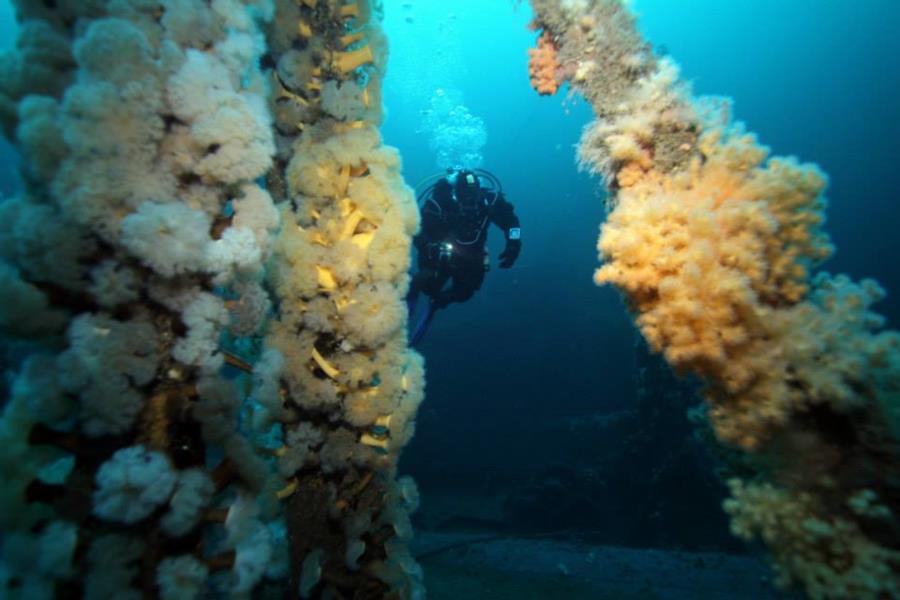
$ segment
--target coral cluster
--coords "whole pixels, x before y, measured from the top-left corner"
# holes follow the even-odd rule
[[[528,50],[529,56],[528,67],[531,86],[541,95],[555,95],[561,84],[557,78],[557,71],[560,67],[557,57],[557,49],[548,32],[544,32],[539,38],[536,47]]]
[[[829,242],[814,228],[822,219],[819,196],[825,181],[815,168],[798,166],[794,161],[774,159],[763,166],[765,152],[748,137],[712,130],[702,135],[698,145],[706,160],[693,159],[686,171],[667,177],[643,174],[640,151],[618,148],[619,141],[610,141],[613,159],[624,165],[617,171],[617,205],[604,227],[599,247],[607,263],[594,276],[597,283],[614,283],[627,293],[637,314],[637,323],[652,348],[662,352],[677,370],[698,373],[712,383],[709,393],[718,435],[751,450],[769,435],[769,428],[786,423],[792,411],[812,399],[788,384],[784,351],[802,337],[804,325],[786,308],[809,293],[808,266],[829,255]]]
[[[267,500],[271,469],[255,453],[251,434],[240,427],[238,390],[224,375],[221,342],[233,320],[225,297],[262,296],[263,267],[280,221],[270,194],[255,181],[270,168],[275,148],[266,101],[268,84],[256,65],[265,47],[258,23],[272,14],[263,2],[111,2],[47,4],[22,0],[16,4],[22,27],[18,52],[3,57],[2,103],[17,110],[6,114],[6,127],[22,150],[27,186],[20,197],[3,201],[2,253],[4,278],[3,333],[22,355],[0,425],[5,450],[0,457],[7,482],[3,489],[3,596],[39,598],[78,593],[88,598],[141,596],[141,589],[167,599],[201,597],[209,590],[235,597],[246,596],[267,577],[278,578],[285,572],[287,551],[276,503]],[[242,317],[257,329],[266,317],[263,302]]]
[[[729,482],[732,498],[725,502],[725,508],[732,520],[731,529],[736,536],[749,541],[759,537],[772,549],[779,585],[786,586],[796,582],[802,583],[808,596],[814,600],[834,598],[895,598],[900,596],[900,583],[895,575],[900,563],[900,551],[881,546],[865,535],[855,521],[823,510],[815,496],[807,493],[779,489],[767,483],[746,484],[736,479]],[[874,522],[890,520],[892,513],[871,489],[862,489],[849,499],[847,509],[856,517]]]
[[[302,541],[292,547],[295,581],[312,592],[324,589],[393,591],[404,598],[423,595],[422,572],[405,547],[411,533],[409,513],[417,503],[414,485],[408,478],[395,480],[398,454],[414,433],[414,416],[425,391],[423,358],[406,348],[406,303],[411,238],[418,227],[418,212],[412,191],[401,179],[399,153],[383,145],[377,128],[381,122],[380,83],[386,60],[385,42],[367,2],[337,6],[317,2],[307,6],[278,1],[271,37],[281,41],[271,47],[279,87],[272,99],[278,140],[277,169],[268,177],[272,188],[283,189],[282,219],[284,224],[269,272],[269,283],[280,304],[265,339],[265,368],[258,375],[265,388],[256,396],[262,406],[257,422],[277,424],[281,445],[275,450],[285,489],[289,533]]]
[[[416,206],[399,173],[399,157],[380,141],[380,78],[386,58],[384,39],[368,3],[306,0],[104,0],[52,3],[18,0],[15,9],[22,25],[17,50],[0,58],[0,120],[23,154],[24,192],[0,203],[0,331],[12,373],[0,424],[2,454],[0,596],[14,598],[248,597],[261,595],[421,597],[423,575],[405,547],[418,494],[410,478],[396,479],[397,454],[412,435],[415,411],[424,391],[422,358],[406,350],[404,305],[410,239],[417,226]]]
[[[747,462],[756,466],[759,481],[732,484],[734,499],[727,504],[736,532],[746,539],[759,534],[771,548],[782,582],[799,584],[813,598],[898,598],[900,527],[896,518],[898,492],[897,451],[897,393],[900,388],[900,334],[881,330],[884,320],[869,309],[884,293],[873,280],[853,283],[847,277],[813,273],[814,267],[834,251],[823,230],[825,176],[814,166],[774,156],[730,118],[727,100],[693,98],[671,60],[657,58],[641,40],[628,9],[617,0],[578,3],[533,0],[539,23],[555,37],[564,60],[578,64],[584,76],[571,81],[591,102],[599,119],[586,129],[579,150],[579,164],[603,177],[610,191],[609,214],[597,245],[604,263],[594,276],[597,284],[614,283],[624,294],[647,343],[679,372],[701,376],[707,415],[719,440],[751,454]],[[878,498],[878,516],[854,509],[858,498]]]

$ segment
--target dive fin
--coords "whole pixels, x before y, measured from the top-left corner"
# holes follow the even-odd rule
[[[427,306],[425,312],[414,330],[409,343],[409,347],[414,347],[422,340],[426,333],[437,309],[434,302],[430,301]]]

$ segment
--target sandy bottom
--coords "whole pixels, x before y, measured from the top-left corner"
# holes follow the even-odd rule
[[[780,600],[796,597],[777,592],[771,585],[771,572],[763,562],[749,556],[592,546],[570,541],[419,531],[412,548],[424,570],[429,600],[470,599],[488,600],[511,599],[674,600]]]

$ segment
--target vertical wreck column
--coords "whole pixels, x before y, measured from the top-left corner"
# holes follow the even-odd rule
[[[18,0],[15,4],[21,28],[17,49],[0,60],[0,104],[4,130],[22,152],[25,188],[19,197],[0,202],[0,330],[14,377],[0,423],[2,561],[0,595],[13,598],[155,598],[248,597],[267,577],[276,579],[287,570],[287,553],[268,470],[239,414],[241,398],[226,370],[222,345],[260,327],[268,305],[261,278],[279,216],[268,193],[255,182],[269,170],[275,148],[267,105],[267,83],[257,65],[264,46],[258,22],[272,16],[264,1],[200,0],[53,2]]]
[[[423,358],[406,347],[406,295],[411,239],[419,224],[413,193],[402,181],[398,152],[383,145],[378,130],[382,117],[380,88],[386,60],[386,43],[372,5],[365,1],[353,2],[279,0],[268,34],[272,85],[271,109],[274,113],[278,151],[269,186],[278,199],[283,223],[270,271],[270,284],[278,300],[257,371],[259,380],[276,383],[259,390],[260,422],[274,424],[279,438],[277,454],[291,550],[292,584],[304,598],[326,593],[332,596],[423,598],[422,572],[406,549],[411,533],[409,513],[417,507],[417,491],[410,477],[396,479],[398,454],[413,434],[415,413],[424,393]]]
[[[405,296],[411,236],[418,225],[412,192],[402,181],[398,154],[380,141],[380,82],[386,54],[384,39],[367,3],[229,0],[121,0],[49,3],[21,0],[15,4],[22,27],[17,50],[0,58],[0,117],[5,134],[21,149],[26,188],[19,197],[0,202],[0,334],[14,375],[0,421],[4,485],[0,493],[2,548],[0,583],[4,597],[168,598],[243,597],[261,593],[306,597],[422,597],[422,573],[406,548],[418,493],[410,478],[396,479],[397,455],[411,436],[424,385],[423,360],[406,348]]]
[[[727,99],[693,98],[673,61],[655,55],[636,29],[635,20],[622,0],[533,0],[536,29],[543,29],[539,49],[531,53],[532,84],[540,94],[552,94],[565,79],[591,103],[598,119],[586,128],[579,150],[580,166],[602,176],[607,186],[609,215],[597,244],[603,264],[594,277],[598,284],[612,283],[622,291],[649,346],[679,372],[697,374],[703,381],[706,413],[719,441],[743,452],[743,474],[749,464],[758,475],[729,481],[733,497],[725,502],[735,534],[745,539],[761,538],[770,549],[780,584],[800,586],[810,598],[900,598],[900,470],[897,460],[900,431],[900,334],[882,330],[884,319],[869,309],[885,292],[872,280],[855,283],[845,276],[813,275],[813,268],[834,251],[823,229],[825,176],[815,165],[802,165],[792,158],[769,157],[769,150],[730,118]]]

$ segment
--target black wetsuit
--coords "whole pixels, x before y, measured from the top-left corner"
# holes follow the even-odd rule
[[[426,198],[422,207],[421,229],[413,241],[418,253],[418,270],[411,283],[408,298],[414,300],[420,292],[430,297],[435,308],[442,308],[451,303],[467,301],[481,287],[489,262],[485,246],[491,222],[503,230],[506,238],[506,247],[501,256],[500,268],[508,268],[515,262],[521,247],[519,221],[512,206],[500,192],[479,188],[474,201],[461,202],[456,199],[450,184],[443,180],[436,185],[432,194]],[[452,285],[445,289],[448,280]]]

